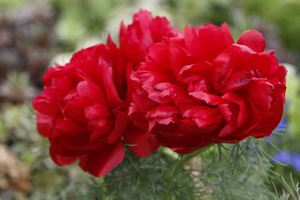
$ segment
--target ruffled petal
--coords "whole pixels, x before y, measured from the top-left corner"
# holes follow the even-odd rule
[[[223,29],[216,26],[212,24],[205,24],[207,25],[203,25],[199,28],[195,28],[193,27],[189,28],[187,25],[184,30],[185,36],[185,41],[186,47],[191,56],[197,58],[201,61],[211,61],[231,44],[228,43],[228,39],[231,40],[228,37],[228,33],[225,28],[225,32],[224,33]]]
[[[257,52],[263,52],[265,48],[265,42],[263,38],[262,34],[255,30],[248,30],[244,32],[243,32],[238,41],[237,40],[237,44],[239,44],[247,46],[253,50]]]

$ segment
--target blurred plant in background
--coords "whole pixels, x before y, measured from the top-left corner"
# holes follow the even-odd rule
[[[116,7],[124,5],[124,1],[118,0],[101,1],[95,0],[87,0],[89,1],[81,0],[75,0],[71,2],[64,0],[49,0],[50,4],[55,8],[58,19],[55,30],[56,34],[63,43],[65,50],[74,50],[75,45],[80,41],[84,39],[88,35],[94,34],[97,35],[101,35],[101,31],[106,27],[106,20],[112,17],[112,9],[116,9]]]
[[[262,1],[256,0],[251,1],[245,1],[245,9],[247,13],[256,14],[266,19],[271,23],[274,23],[276,26],[283,43],[288,49],[295,50],[300,50],[300,41],[297,39],[299,34],[300,28],[297,22],[300,20],[300,12],[299,14],[300,6],[300,2],[296,0],[285,1],[275,0],[266,0]]]
[[[35,120],[30,101],[42,89],[41,79],[52,58],[60,53],[73,52],[81,42],[90,37],[102,38],[106,31],[119,26],[119,15],[129,15],[146,5],[146,1],[132,0],[72,0],[0,0],[0,141],[1,145],[0,158],[0,199],[94,199],[156,199],[196,199],[201,196],[206,199],[289,199],[288,194],[281,191],[298,194],[289,186],[300,180],[300,174],[298,167],[300,149],[298,144],[300,140],[300,84],[297,70],[300,65],[300,41],[298,37],[300,30],[300,2],[296,0],[285,1],[275,0],[262,1],[258,0],[246,1],[222,0],[157,0],[147,4],[151,4],[155,14],[161,10],[167,13],[170,20],[183,30],[185,24],[199,26],[204,23],[213,23],[217,25],[227,21],[236,39],[246,29],[256,29],[263,33],[268,48],[278,50],[277,56],[281,62],[291,63],[296,67],[288,67],[289,71],[287,81],[287,102],[285,106],[285,122],[263,143],[250,139],[238,145],[214,145],[203,151],[197,151],[198,159],[194,159],[195,154],[188,156],[181,156],[161,149],[150,157],[139,160],[125,160],[123,164],[103,178],[95,179],[80,171],[75,165],[65,168],[56,167],[48,156],[48,142],[39,136],[35,129]],[[1,172],[4,153],[23,169],[22,173],[27,181],[25,189],[15,185],[1,184],[9,182],[13,176]],[[274,186],[261,177],[269,177],[271,168],[286,180],[286,182],[279,179],[272,180],[278,192],[278,196],[272,196],[270,190],[274,190]],[[121,173],[128,174],[127,179],[116,179]],[[274,159],[289,166],[284,166],[273,161],[268,163]],[[143,163],[141,169],[137,169],[138,162]],[[282,155],[277,147],[288,153]],[[159,189],[153,185],[163,185]],[[118,193],[108,193],[111,191],[118,191]],[[225,159],[220,163],[220,157]],[[228,168],[234,169],[228,173]],[[290,173],[294,174],[290,180]],[[261,170],[263,165],[265,171]]]
[[[42,1],[36,1],[36,3],[30,3],[30,1],[7,1],[1,0],[0,5],[3,5],[0,10],[0,70],[1,74],[0,78],[4,78],[7,73],[13,71],[23,71],[29,74],[32,82],[36,84],[41,84],[40,78],[43,74],[46,66],[50,59],[58,49],[58,42],[57,37],[55,37],[53,33],[55,21],[54,12],[53,8],[48,4]]]

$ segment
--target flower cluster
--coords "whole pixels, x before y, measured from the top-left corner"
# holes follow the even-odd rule
[[[78,160],[81,168],[97,177],[105,175],[124,160],[125,153],[124,146],[128,146],[137,157],[147,157],[161,145],[167,147],[178,153],[186,154],[214,143],[236,143],[250,136],[258,138],[269,136],[280,122],[285,101],[285,83],[286,69],[278,63],[273,51],[264,51],[265,43],[261,34],[254,30],[245,31],[235,44],[227,24],[218,27],[211,24],[203,25],[198,28],[186,26],[183,33],[170,25],[169,21],[163,17],[152,17],[150,12],[142,10],[133,15],[133,23],[127,26],[121,22],[118,47],[109,36],[106,44],[99,44],[75,53],[69,63],[64,66],[59,65],[49,69],[43,78],[44,88],[42,94],[36,97],[32,103],[37,113],[37,129],[39,133],[50,140],[50,156],[57,165],[68,165]]]

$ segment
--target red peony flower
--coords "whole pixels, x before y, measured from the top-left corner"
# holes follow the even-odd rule
[[[82,169],[96,176],[100,176],[104,175],[123,160],[125,154],[122,140],[121,139],[122,135],[129,123],[127,115],[122,112],[123,101],[121,96],[124,86],[126,74],[124,64],[121,55],[114,43],[108,39],[108,45],[100,44],[80,51],[74,54],[69,64],[48,69],[47,74],[43,77],[44,89],[41,95],[36,97],[33,101],[33,106],[37,111],[37,128],[40,134],[48,138],[51,144],[50,150],[50,154],[54,162],[60,165],[68,165],[79,159],[79,164]]]
[[[129,112],[131,118],[137,126],[154,134],[159,143],[179,153],[189,153],[213,143],[236,143],[250,136],[258,138],[270,135],[279,123],[282,116],[284,102],[286,69],[279,65],[273,51],[263,52],[265,48],[265,43],[261,34],[254,30],[245,31],[235,45],[227,25],[223,24],[221,28],[210,24],[196,28],[187,26],[183,37],[167,38],[161,43],[154,44],[149,51],[144,62],[132,73],[131,78],[134,83],[135,89],[132,95],[132,101]]]
[[[152,18],[151,13],[144,10],[140,10],[139,12],[133,15],[133,23],[126,27],[122,21],[120,28],[119,40],[120,44],[120,49],[127,61],[131,62],[135,66],[139,66],[140,62],[144,61],[147,53],[152,44],[159,42],[165,37],[170,37],[179,36],[183,34],[177,29],[173,28],[168,20],[164,17],[158,17]]]
[[[79,160],[79,164],[82,169],[96,176],[100,176],[104,175],[110,171],[123,160],[125,154],[122,138],[126,131],[129,138],[137,134],[140,143],[145,143],[151,136],[145,136],[145,132],[142,132],[131,123],[124,107],[124,100],[126,97],[126,65],[124,64],[122,56],[114,43],[108,37],[108,45],[100,44],[80,51],[74,54],[70,62],[64,66],[58,66],[48,69],[47,73],[43,78],[44,86],[44,90],[41,95],[36,97],[33,101],[33,106],[37,111],[37,128],[40,134],[48,138],[51,144],[50,149],[50,154],[54,162],[60,165],[67,165]],[[152,145],[154,149],[145,146],[136,148],[140,151],[138,155],[148,155],[159,146]]]

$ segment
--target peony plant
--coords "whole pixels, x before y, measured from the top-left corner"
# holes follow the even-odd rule
[[[278,63],[273,51],[265,51],[265,43],[261,34],[254,30],[246,30],[235,43],[225,22],[220,28],[209,23],[198,28],[186,26],[183,33],[170,25],[169,21],[163,17],[152,17],[150,12],[141,10],[133,16],[133,23],[127,26],[121,22],[118,48],[109,36],[106,44],[99,44],[75,53],[69,63],[64,66],[57,65],[49,69],[43,78],[44,88],[42,94],[36,97],[32,103],[37,113],[37,129],[40,134],[48,139],[51,145],[49,150],[52,160],[59,165],[68,165],[79,160],[79,166],[85,171],[97,177],[105,175],[122,162],[125,155],[124,145],[138,157],[147,157],[161,145],[181,154],[188,154],[214,143],[236,143],[250,136],[258,138],[269,136],[279,123],[281,118],[285,101],[285,83],[286,69]]]

